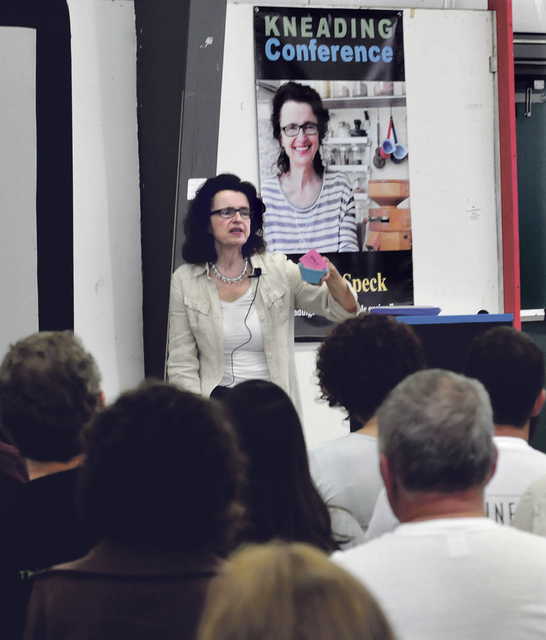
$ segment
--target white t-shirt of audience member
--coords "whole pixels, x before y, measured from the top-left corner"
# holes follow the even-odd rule
[[[328,506],[342,507],[347,510],[355,517],[362,529],[366,532],[382,483],[379,468],[377,445],[377,438],[366,434],[352,433],[341,438],[324,443],[310,451],[309,458],[311,474],[318,490]]]
[[[512,522],[513,526],[519,529],[542,536],[546,537],[546,475],[530,486],[521,498],[515,515]]]
[[[402,524],[394,531],[354,549],[333,554],[332,559],[359,579],[377,599],[393,627],[397,640],[484,640],[490,638],[497,640],[536,640],[546,638],[546,539],[500,525],[484,517],[443,519]]]
[[[485,489],[485,515],[499,524],[510,525],[522,495],[535,481],[546,475],[546,454],[534,449],[522,438],[502,436],[495,436],[494,441],[498,450],[497,470]],[[366,540],[370,540],[394,529],[399,523],[390,506],[384,487],[378,497],[366,536]]]
[[[494,441],[498,449],[497,471],[485,489],[485,508],[487,516],[500,524],[511,524],[518,505],[522,495],[534,482],[546,474],[546,454],[534,449],[523,438],[500,436],[495,436]]]

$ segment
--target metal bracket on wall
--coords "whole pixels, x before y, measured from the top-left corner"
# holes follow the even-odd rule
[[[489,67],[490,73],[497,73],[498,68],[497,61],[497,57],[494,55],[490,56],[489,57]]]
[[[515,94],[515,99],[516,103],[524,104],[523,116],[527,118],[532,117],[532,104],[542,104],[546,102],[546,95],[544,92],[544,90],[540,93],[534,91],[533,87],[529,87],[523,92],[519,92]]]

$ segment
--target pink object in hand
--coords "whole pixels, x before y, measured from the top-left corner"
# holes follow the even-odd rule
[[[304,255],[300,258],[299,262],[305,266],[306,268],[318,270],[327,270],[328,266],[326,260],[315,250],[310,250]]]

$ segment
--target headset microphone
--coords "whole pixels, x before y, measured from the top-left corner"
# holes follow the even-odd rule
[[[260,268],[254,268],[253,272],[252,273],[249,277],[250,278],[258,278],[260,277],[262,273],[262,269]]]

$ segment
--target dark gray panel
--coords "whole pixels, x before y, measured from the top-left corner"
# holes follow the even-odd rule
[[[181,123],[176,221],[176,237],[174,249],[174,269],[181,263],[181,248],[183,240],[182,222],[187,208],[187,179],[213,176],[216,171],[223,59],[226,4],[226,0],[192,0],[190,11],[186,74]]]
[[[141,233],[142,237],[144,354],[146,376],[163,377],[164,372],[171,263],[176,196],[181,104],[185,79],[190,0],[135,0],[137,44],[137,75],[138,127],[141,203]]]

